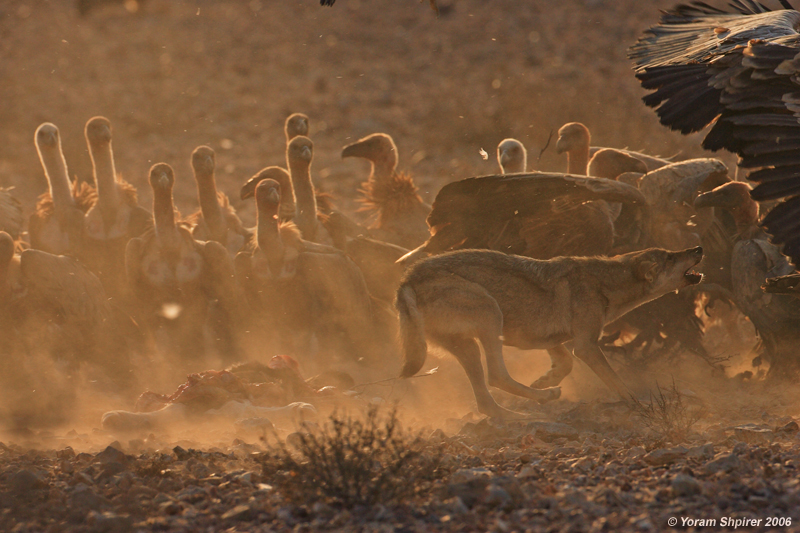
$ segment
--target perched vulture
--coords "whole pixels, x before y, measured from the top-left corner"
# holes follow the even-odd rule
[[[644,88],[653,91],[644,98],[645,104],[655,108],[662,124],[687,135],[713,125],[703,141],[704,148],[715,151],[723,148],[740,156],[739,167],[753,170],[747,178],[759,184],[749,194],[758,202],[783,200],[765,216],[761,224],[797,267],[800,263],[800,76],[800,61],[796,57],[800,50],[800,14],[784,0],[780,3],[788,9],[773,11],[756,1],[734,1],[724,10],[701,3],[681,5],[663,14],[659,25],[650,28],[628,52],[635,64],[637,77]]]

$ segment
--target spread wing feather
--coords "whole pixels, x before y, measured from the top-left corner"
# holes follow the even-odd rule
[[[758,183],[751,196],[759,202],[784,199],[775,209],[781,208],[774,216],[768,215],[762,223],[775,244],[783,245],[783,252],[790,255],[795,266],[800,265],[800,231],[786,231],[785,220],[800,218],[800,158],[797,154],[800,143],[800,54],[800,12],[790,9],[773,11],[759,2],[740,0],[730,4],[726,11],[701,3],[679,6],[662,16],[660,24],[649,29],[629,51],[629,57],[634,60],[636,75],[645,89],[655,91],[643,98],[646,104],[655,108],[662,124],[686,134],[696,132],[712,123],[702,145],[711,151],[723,149],[739,154],[741,168],[754,169],[747,178]]]
[[[450,249],[467,248],[486,248],[544,259],[560,255],[596,255],[608,253],[613,245],[613,225],[606,202],[615,202],[641,207],[646,204],[644,196],[633,186],[611,180],[554,173],[527,173],[529,174],[497,175],[470,178],[451,183],[442,188],[434,201],[428,221],[432,236],[424,246],[425,252],[436,253]]]
[[[506,219],[518,216],[528,216],[552,211],[553,201],[561,201],[560,209],[577,206],[588,201],[605,200],[611,202],[644,205],[646,200],[635,187],[608,179],[592,178],[556,173],[528,173],[524,174],[485,176],[465,179],[445,185],[437,195],[427,220],[429,227],[433,229],[440,225],[460,222],[479,227],[487,220]]]

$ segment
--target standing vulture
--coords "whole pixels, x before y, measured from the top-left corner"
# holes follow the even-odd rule
[[[724,149],[740,155],[739,167],[753,170],[747,178],[759,184],[749,194],[758,202],[782,200],[761,222],[775,244],[780,246],[796,267],[800,264],[800,87],[800,60],[796,57],[800,50],[800,12],[793,10],[786,0],[781,0],[784,10],[773,11],[758,2],[741,0],[732,2],[727,10],[700,3],[681,5],[663,14],[659,25],[650,28],[628,52],[635,63],[637,77],[644,88],[653,91],[644,98],[645,104],[655,108],[662,124],[687,135],[713,125],[703,141],[703,147],[713,151]]]

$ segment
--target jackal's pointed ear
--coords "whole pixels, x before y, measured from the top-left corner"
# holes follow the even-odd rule
[[[657,275],[657,263],[649,260],[643,259],[634,267],[634,274],[637,279],[643,280],[651,284]]]

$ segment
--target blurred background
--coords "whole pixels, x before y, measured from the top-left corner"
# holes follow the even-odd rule
[[[113,124],[117,170],[139,189],[141,204],[151,206],[146,174],[150,165],[164,160],[177,169],[176,204],[187,215],[198,205],[188,157],[196,146],[207,143],[217,151],[218,182],[248,223],[252,222],[252,205],[238,202],[238,187],[265,165],[284,165],[283,121],[292,111],[309,114],[316,151],[312,173],[318,187],[335,194],[340,209],[355,210],[356,187],[368,175],[368,162],[340,159],[340,147],[362,136],[378,131],[391,134],[399,145],[400,169],[411,172],[429,203],[445,182],[496,171],[495,146],[506,137],[516,137],[528,147],[531,169],[566,171],[566,157],[555,154],[554,141],[537,161],[551,131],[572,120],[588,125],[595,145],[631,148],[658,155],[700,156],[699,135],[683,137],[660,126],[654,113],[639,100],[644,93],[633,75],[625,50],[674,0],[439,0],[440,14],[413,0],[338,0],[333,7],[323,7],[315,0],[88,0],[92,8],[82,16],[74,0],[5,0],[0,3],[0,186],[14,186],[28,208],[47,187],[32,138],[37,125],[48,120],[60,127],[70,175],[91,181],[91,165],[83,134],[84,123],[94,115],[106,115]],[[720,154],[731,167],[731,156]]]

